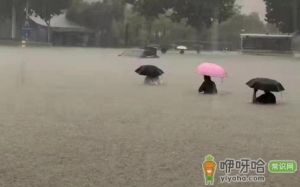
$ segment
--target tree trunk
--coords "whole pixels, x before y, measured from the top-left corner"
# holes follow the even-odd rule
[[[125,46],[127,47],[128,46],[129,38],[129,25],[128,22],[125,26]]]
[[[95,46],[98,47],[100,46],[101,40],[100,42],[100,37],[101,35],[99,30],[97,30],[97,33],[95,35]]]
[[[159,32],[157,30],[155,33],[155,41],[156,43],[159,39]]]
[[[294,29],[293,27],[293,32],[296,32],[298,29],[298,3],[297,1],[299,0],[294,0],[293,5],[293,25]]]
[[[151,44],[152,36],[152,25],[153,21],[150,19],[147,20],[148,28],[148,33],[147,42],[147,46]]]
[[[47,27],[47,43],[51,43],[51,30],[50,21],[46,21]]]
[[[14,38],[16,37],[16,10],[14,5],[12,5],[12,11],[11,26],[11,37]]]
[[[140,32],[139,33],[140,29],[140,26],[137,26],[135,29],[135,33],[136,37],[138,37]]]

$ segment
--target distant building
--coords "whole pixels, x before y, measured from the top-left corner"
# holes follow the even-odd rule
[[[51,32],[50,37],[53,45],[62,46],[94,46],[94,41],[95,32],[92,30],[79,25],[71,21],[66,18],[66,10],[62,14],[53,17],[50,22]],[[25,26],[25,22],[24,18],[17,20],[16,34],[16,40],[25,39],[25,34],[27,34],[27,40],[34,42],[47,43],[47,35],[48,29],[46,24],[44,20],[37,16],[29,16],[29,23],[30,31],[26,33],[27,32],[21,29]],[[0,39],[11,39],[11,20],[7,19],[7,20],[0,22]]]
[[[50,37],[53,45],[64,46],[82,46],[93,45],[92,41],[93,41],[94,34],[93,30],[86,28],[75,23],[71,21],[66,18],[66,11],[63,14],[53,17],[50,22],[51,32]],[[30,41],[41,42],[47,42],[47,35],[48,29],[47,25],[44,20],[37,16],[30,16],[30,26],[32,29],[30,32],[29,39]]]

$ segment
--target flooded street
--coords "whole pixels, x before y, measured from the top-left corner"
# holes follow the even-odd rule
[[[174,52],[170,52],[158,59],[137,59],[129,57],[118,57],[122,50],[111,49],[59,48],[14,48],[0,47],[0,187],[117,187],[189,187],[204,186],[202,163],[206,155],[212,154],[217,162],[229,158],[239,159],[244,158],[271,160],[295,160],[300,162],[300,86],[300,58],[277,56],[258,56],[242,55],[238,53],[205,52],[199,55],[194,52],[188,52],[184,55]],[[251,101],[253,92],[245,83],[254,77],[266,77],[278,80],[287,89],[281,94],[275,93],[279,105],[273,106],[252,105]],[[196,93],[204,78],[195,73],[196,67],[203,62],[215,62],[227,70],[229,77],[222,80],[214,78],[220,94],[211,96]],[[219,178],[223,173],[217,169],[215,182],[215,186],[246,187],[259,186],[264,187],[299,186],[300,182],[299,174],[271,174],[266,172],[266,183],[242,183],[221,184]],[[134,70],[144,64],[154,64],[166,73],[162,76],[164,86],[143,86],[144,77],[137,75]]]

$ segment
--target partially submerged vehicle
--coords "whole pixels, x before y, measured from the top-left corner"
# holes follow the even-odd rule
[[[126,50],[121,54],[118,56],[126,56],[142,58],[159,58],[159,56],[157,54],[157,49],[154,47],[144,47],[142,48],[134,49],[130,49]]]

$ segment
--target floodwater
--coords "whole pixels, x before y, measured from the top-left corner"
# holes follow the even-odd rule
[[[300,96],[299,77],[300,64],[299,59],[290,57],[260,56],[243,55],[236,53],[204,53],[197,55],[193,51],[181,56],[176,52],[170,52],[158,59],[136,59],[128,57],[117,57],[122,50],[106,49],[62,48],[12,48],[0,47],[0,186],[7,187],[117,187],[163,187],[204,186],[202,163],[206,155],[212,154],[217,162],[229,158],[239,159],[243,158],[262,159],[267,162],[276,159],[286,159],[300,161]],[[279,104],[275,106],[254,105],[250,103],[253,91],[244,84],[253,77],[268,77],[280,81],[287,90],[281,94],[276,94]],[[209,96],[198,94],[197,90],[204,78],[194,73],[197,65],[205,61],[218,63],[228,71],[229,77],[223,80],[215,79],[219,91],[219,95]],[[225,173],[217,169],[215,179],[215,186],[249,187],[247,186],[278,187],[284,186],[295,187],[300,185],[300,174],[271,174],[266,171],[264,183],[241,183],[221,184],[219,177]],[[133,72],[141,64],[155,64],[166,72],[163,78],[165,84],[161,86],[143,86],[144,78]]]

